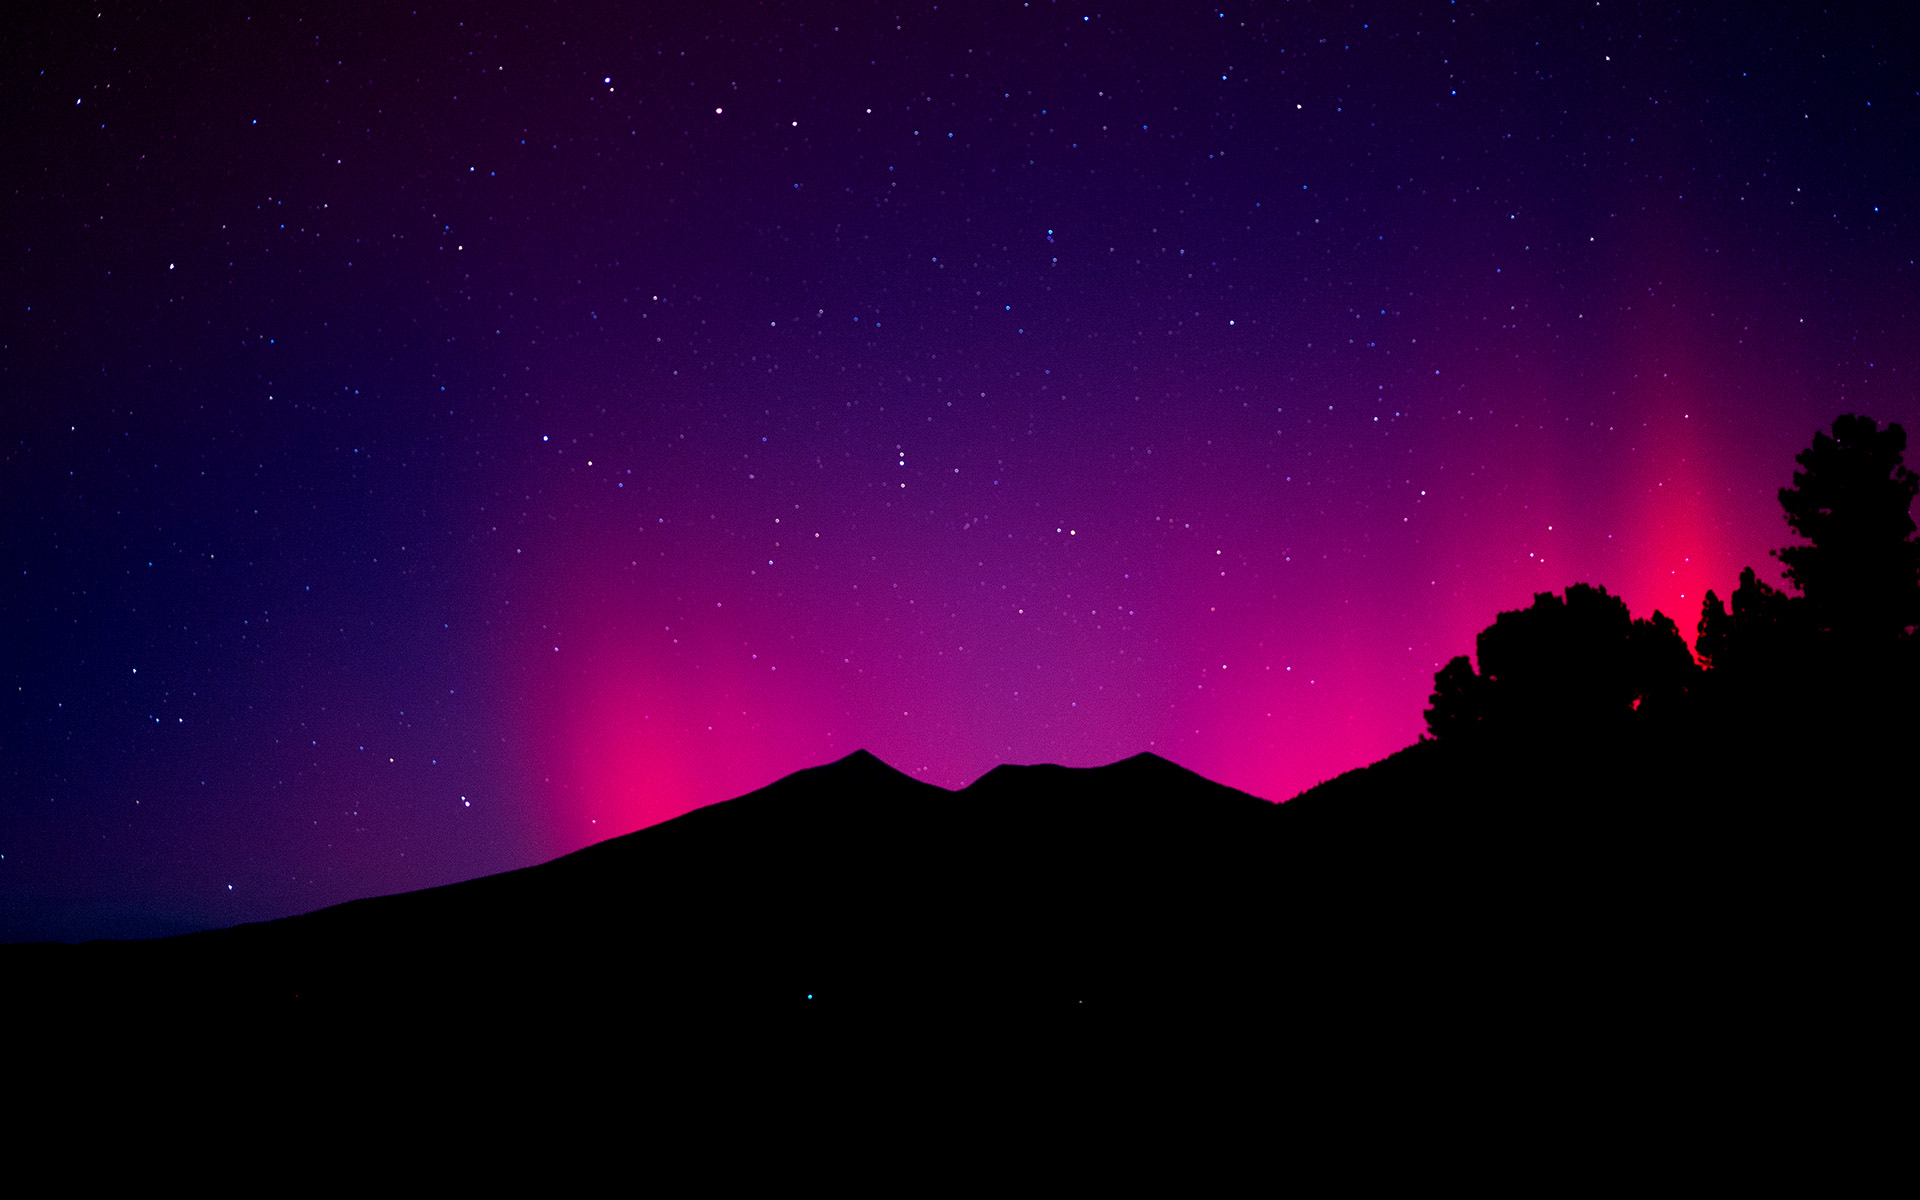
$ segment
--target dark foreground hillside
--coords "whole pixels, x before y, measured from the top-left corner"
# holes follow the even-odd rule
[[[1433,1151],[1522,1169],[1531,1154],[1627,1175],[1680,1154],[1697,1162],[1781,1165],[1780,1145],[1804,1145],[1796,1170],[1836,1170],[1818,1146],[1887,1140],[1893,1112],[1860,1086],[1905,1062],[1906,846],[1869,781],[1821,790],[1808,754],[1733,772],[1667,745],[1465,747],[1428,741],[1275,806],[1145,754],[1098,770],[1002,766],[958,793],[917,782],[864,753],[531,869],[261,924],[152,942],[0,947],[14,1072],[58,1127],[73,1113],[158,1115],[190,1125],[210,1112],[273,1136],[379,1114],[383,1129],[455,1128],[474,1110],[552,1126],[556,1145],[591,1127],[620,1145],[638,1127],[765,1104],[779,1121],[829,1122],[821,1088],[853,1082],[894,1122],[916,1123],[919,1102],[1020,1112],[1035,1132],[1075,1120],[1185,1111],[1193,1102],[1257,1140],[1282,1113],[1355,1132],[1386,1123],[1428,1139]],[[177,1108],[178,1088],[220,1100]]]
[[[494,1042],[508,1030],[648,1026],[652,1017],[751,1024],[771,1015],[832,1011],[940,1023],[985,1014],[1126,1014],[1159,1038],[1178,1028],[1258,1028],[1318,1053],[1337,1045],[1450,1053],[1538,1045],[1595,1060],[1675,1044],[1730,1069],[1759,1069],[1742,1047],[1816,1021],[1831,1048],[1865,1037],[1899,999],[1906,887],[1876,779],[1826,785],[1806,754],[1732,769],[1668,743],[1458,747],[1428,741],[1275,806],[1147,754],[1096,770],[1002,766],[958,793],[914,781],[865,752],[540,866],[424,892],[354,902],[301,917],[152,942],[23,946],[0,949],[12,1014],[126,1030],[129,1013],[158,1031],[175,1015],[215,1039],[231,1028],[457,1027]]]

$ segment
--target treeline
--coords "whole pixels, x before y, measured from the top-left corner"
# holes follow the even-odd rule
[[[1825,1065],[1880,1061],[1909,1025],[1910,991],[1900,974],[1913,910],[1907,806],[1915,794],[1920,553],[1911,512],[1920,481],[1904,464],[1905,431],[1847,415],[1816,436],[1778,499],[1799,543],[1777,551],[1787,587],[1772,587],[1747,568],[1729,599],[1707,592],[1690,649],[1679,625],[1661,611],[1639,620],[1606,588],[1582,582],[1500,615],[1476,637],[1476,660],[1457,656],[1438,671],[1421,742],[1283,803],[1276,910],[1286,914],[1285,953],[1314,946],[1321,978],[1366,981],[1357,991],[1400,1004],[1384,1030],[1415,1012],[1446,1011],[1445,1038],[1467,1028],[1590,1059],[1568,1078],[1620,1070],[1627,1090],[1661,1078],[1714,1079],[1776,1107],[1794,1095],[1843,1093]]]
[[[1882,774],[1899,757],[1916,713],[1916,625],[1920,625],[1920,546],[1911,512],[1920,478],[1904,465],[1905,431],[1847,414],[1796,457],[1800,468],[1778,495],[1788,525],[1804,542],[1776,550],[1791,591],[1774,588],[1747,567],[1728,602],[1707,591],[1690,651],[1675,621],[1661,612],[1635,620],[1622,600],[1598,585],[1574,584],[1562,594],[1539,593],[1527,609],[1502,613],[1476,639],[1477,666],[1463,654],[1439,669],[1425,718],[1431,740],[1463,750],[1532,759],[1576,749],[1622,756],[1644,768],[1651,754],[1669,769],[1712,768],[1739,754],[1750,775],[1777,768],[1783,784],[1806,785],[1818,775],[1838,780],[1849,764]]]

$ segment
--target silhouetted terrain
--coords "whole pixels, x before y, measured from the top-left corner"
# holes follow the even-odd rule
[[[153,941],[0,949],[12,1010],[108,1024],[160,1011],[281,1029],[370,1019],[458,1023],[483,1042],[516,1022],[634,1022],[647,1013],[746,1019],[781,1010],[883,1011],[933,1021],[987,1010],[1178,1014],[1188,1024],[1226,1013],[1302,1040],[1468,1049],[1497,1043],[1510,1062],[1536,1044],[1591,1062],[1649,1054],[1692,1056],[1727,1079],[1872,1053],[1906,994],[1908,807],[1914,796],[1916,554],[1906,510],[1920,484],[1899,463],[1905,435],[1844,417],[1782,498],[1791,515],[1804,494],[1831,500],[1808,523],[1824,541],[1785,557],[1808,594],[1786,596],[1746,572],[1729,611],[1708,594],[1695,658],[1667,616],[1637,620],[1604,588],[1580,583],[1499,617],[1478,639],[1478,663],[1456,658],[1437,674],[1427,740],[1275,806],[1145,754],[1099,769],[1000,766],[958,793],[919,783],[864,752],[540,866],[428,891],[355,902],[296,918]],[[1819,524],[1863,496],[1872,520]]]
[[[1147,754],[1099,770],[1002,766],[958,793],[919,783],[862,752],[752,793],[528,869],[407,895],[364,900],[289,919],[152,942],[16,947],[6,952],[26,976],[82,1002],[128,989],[204,1009],[513,1009],[575,995],[633,1007],[702,1008],[796,1002],[944,1006],[960,998],[989,1003],[1062,1003],[1170,987],[1214,989],[1268,969],[1244,944],[1265,926],[1278,809]]]
[[[1522,762],[1428,741],[1278,806],[1221,786],[1149,754],[1103,768],[999,767],[959,793],[914,781],[865,752],[540,866],[428,891],[354,902],[300,917],[157,941],[7,948],[15,998],[53,1000],[68,1011],[127,1002],[245,1020],[376,1013],[505,1017],[561,1010],[743,1012],[807,1003],[930,1014],[968,1008],[1197,1008],[1446,1023],[1526,1000],[1503,1021],[1531,1023],[1611,1005],[1625,1021],[1649,987],[1698,999],[1761,984],[1771,954],[1797,959],[1852,940],[1862,926],[1824,927],[1840,897],[1875,882],[1852,871],[1877,851],[1853,846],[1811,809],[1743,802],[1744,788],[1718,793],[1704,770],[1680,777],[1619,746]]]

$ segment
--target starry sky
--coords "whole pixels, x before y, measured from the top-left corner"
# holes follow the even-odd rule
[[[743,3],[99,4],[10,19],[0,41],[6,136],[0,288],[0,938],[142,936],[271,917],[531,864],[865,748],[914,776],[958,788],[1002,761],[1099,765],[1148,749],[1237,788],[1279,800],[1415,741],[1434,670],[1532,593],[1592,581],[1693,631],[1702,597],[1791,540],[1774,497],[1815,430],[1848,411],[1919,427],[1915,180],[1920,177],[1920,80],[1899,10],[1615,3]]]

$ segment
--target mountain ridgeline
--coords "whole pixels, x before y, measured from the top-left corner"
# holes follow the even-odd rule
[[[1920,558],[1909,508],[1920,485],[1903,464],[1904,431],[1845,416],[1817,438],[1781,499],[1791,525],[1810,542],[1778,552],[1798,596],[1743,573],[1730,608],[1709,592],[1693,652],[1664,613],[1637,621],[1605,588],[1580,583],[1500,616],[1477,639],[1478,665],[1458,657],[1439,671],[1421,742],[1276,806],[1147,754],[1097,769],[1003,765],[956,793],[914,780],[864,752],[539,866],[422,892],[359,901],[298,917],[159,941],[8,948],[12,999],[75,1011],[139,998],[205,1014],[570,1013],[577,1007],[714,1012],[809,1004],[929,1011],[992,1006],[1315,1012],[1342,1029],[1551,1024],[1606,1014],[1607,1038],[1630,1040],[1647,1020],[1724,1041],[1779,1017],[1785,979],[1819,979],[1837,998],[1894,996],[1889,945],[1905,911],[1903,800],[1911,800]]]
[[[241,1012],[268,1009],[469,1008],[510,1011],[586,995],[625,1006],[710,1009],[783,1002],[936,1005],[953,1001],[1062,1002],[1161,987],[1168,973],[1210,972],[1209,961],[1245,962],[1228,944],[1250,932],[1269,876],[1276,806],[1146,754],[1099,769],[1000,766],[958,793],[916,781],[863,751],[748,794],[527,869],[425,891],[358,901],[298,917],[159,941],[14,948],[46,956],[44,978],[81,980],[83,994],[112,980]]]

